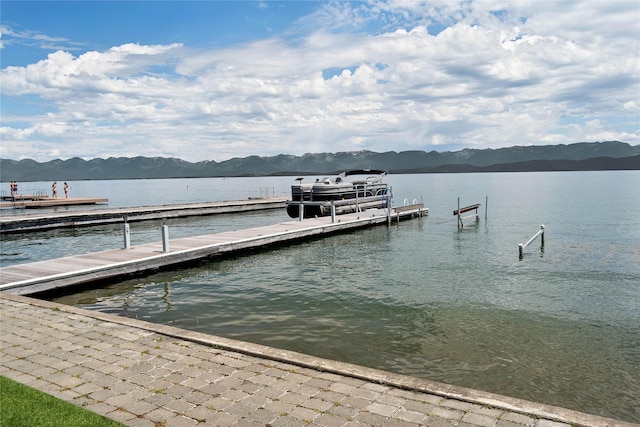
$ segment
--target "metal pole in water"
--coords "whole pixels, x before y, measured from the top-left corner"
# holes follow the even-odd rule
[[[524,247],[522,243],[521,243],[518,245],[519,249],[519,258],[522,259],[523,259],[523,251]]]
[[[460,198],[458,197],[457,201],[458,211],[457,209],[458,216],[457,214],[458,220],[458,229],[462,228],[461,227],[460,209]]]
[[[545,226],[543,225],[541,225],[541,247],[544,247],[544,236]]]
[[[169,236],[168,225],[163,225],[162,228],[162,234],[163,248],[163,252],[169,252]]]
[[[485,222],[487,219],[488,203],[488,196],[486,196],[485,203]]]

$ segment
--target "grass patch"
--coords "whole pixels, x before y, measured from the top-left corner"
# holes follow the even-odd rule
[[[76,427],[123,427],[122,424],[69,403],[2,376],[0,376],[0,425],[16,427],[57,427],[61,426]]]

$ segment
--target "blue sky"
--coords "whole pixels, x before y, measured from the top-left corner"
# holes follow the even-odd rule
[[[1,158],[39,160],[123,156],[176,157],[191,161],[210,160],[221,161],[234,157],[367,150],[379,152],[413,150],[437,151],[614,140],[640,145],[640,4],[636,1],[420,1],[416,0],[310,1],[85,1],[5,1],[0,2]]]

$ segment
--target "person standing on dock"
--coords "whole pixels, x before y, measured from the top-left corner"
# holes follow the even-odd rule
[[[57,183],[55,180],[51,187],[52,193],[52,198],[57,198]]]
[[[69,187],[67,183],[68,182],[64,182],[64,188],[63,186],[65,197],[66,198],[68,198],[68,193]]]

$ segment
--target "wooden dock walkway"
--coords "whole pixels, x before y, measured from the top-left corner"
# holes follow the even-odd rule
[[[284,208],[287,198],[283,196],[270,198],[254,198],[243,200],[193,203],[135,207],[97,209],[81,211],[72,211],[0,217],[0,233],[9,233],[39,231],[62,227],[70,227],[87,226],[116,223],[141,221],[207,215],[233,213],[269,209]]]
[[[168,241],[168,252],[164,251],[164,242],[150,243],[129,248],[104,251],[0,268],[0,290],[13,294],[26,295],[99,281],[137,274],[148,274],[154,271],[171,268],[205,258],[229,254],[249,249],[262,248],[277,244],[327,235],[419,216],[429,212],[422,203],[409,207],[405,206],[390,212],[383,209],[371,209],[363,212],[339,215],[333,223],[331,217],[323,217],[301,220],[296,220],[260,227],[178,239]]]

